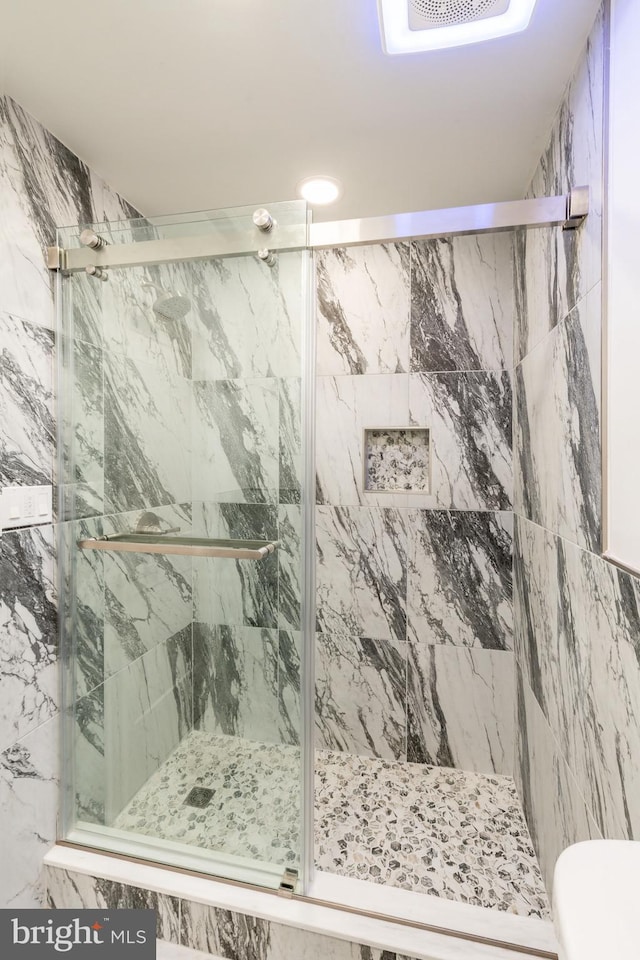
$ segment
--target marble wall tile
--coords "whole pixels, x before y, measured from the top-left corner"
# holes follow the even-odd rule
[[[85,822],[103,825],[107,824],[107,777],[109,773],[105,756],[105,687],[103,683],[90,693],[77,699],[75,703],[72,735],[74,780],[72,786],[75,817]],[[115,718],[111,717],[108,722],[113,723]]]
[[[42,871],[42,858],[56,839],[56,823],[58,807],[59,759],[59,723],[55,717],[41,725],[0,754],[0,807],[3,817],[3,868],[0,878],[0,902],[3,908],[34,908],[44,905],[44,889]]]
[[[278,554],[273,554],[261,561],[197,558],[193,558],[194,619],[213,625],[243,625],[272,628],[278,626]],[[278,540],[278,507],[271,504],[194,503],[194,536],[248,540]]]
[[[317,342],[317,372],[321,375],[393,373],[409,372],[410,256],[410,243],[403,242],[350,248],[337,248],[319,251],[316,260],[318,337]]]
[[[584,799],[562,755],[551,730],[530,688],[519,671],[517,693],[515,777],[518,791],[548,892],[552,894],[553,872],[558,855],[569,845],[585,840],[601,838],[601,834],[588,810]]]
[[[589,38],[585,54],[579,63],[564,98],[554,124],[549,143],[541,159],[528,192],[528,196],[550,196],[568,192],[573,186],[588,185],[590,190],[590,212],[586,221],[578,231],[563,231],[560,227],[516,232],[516,361],[521,359],[563,318],[569,313],[602,276],[601,238],[602,234],[604,65],[604,34],[602,8]]]
[[[106,553],[104,559],[105,609],[104,636],[104,660],[105,676],[112,675],[191,624],[193,617],[191,578],[192,566],[190,557],[153,555],[137,553]]]
[[[301,692],[302,664],[302,634],[298,631],[279,630],[279,673],[278,680],[279,700],[280,740],[283,744],[298,745],[302,737]]]
[[[53,480],[54,439],[55,435],[53,389],[53,334],[39,325],[23,321],[12,314],[0,312],[0,420],[3,426],[0,438],[0,485],[51,484]]]
[[[0,99],[0,284],[3,310],[51,329],[54,324],[51,278],[44,259],[44,249],[55,242],[56,226],[64,223],[91,222],[95,217],[91,174],[85,165],[9,97],[3,95]]]
[[[166,895],[105,879],[46,866],[45,871],[47,905],[53,909],[93,908],[120,909],[154,909],[158,914],[157,938],[178,944],[180,937],[180,900]]]
[[[278,509],[278,536],[279,544],[277,552],[278,570],[278,624],[281,629],[300,630],[301,624],[302,584],[303,580],[302,533],[302,507],[298,505],[281,505]]]
[[[191,419],[189,382],[179,377],[163,375],[155,366],[105,353],[105,511],[112,513],[151,508],[161,505],[191,500],[190,429]]]
[[[494,234],[455,237],[411,243],[411,372],[463,370],[494,370],[512,367],[513,290],[512,275],[513,235],[509,232]]]
[[[558,540],[558,646],[559,668],[552,676],[553,688],[547,692],[546,703],[551,727],[555,730],[564,755],[600,829],[609,838],[640,838],[640,769],[636,760],[640,753],[640,658],[637,650],[640,633],[640,582],[593,554],[583,550],[564,540]]]
[[[56,621],[56,596],[54,582],[54,529],[51,525],[5,532],[0,541],[0,660],[3,664],[2,693],[0,700],[0,749],[4,749],[55,715],[58,708],[58,643]]]
[[[192,590],[192,560],[188,557],[108,552],[103,554],[102,574],[104,585],[104,676],[110,676],[140,657],[155,646],[163,643],[191,624],[193,617]],[[188,533],[191,525],[191,505],[166,507],[154,514],[162,528],[180,528],[181,533]],[[134,531],[141,514],[135,513],[104,518],[103,529],[106,535]]]
[[[302,379],[290,377],[280,379],[279,384],[279,504],[301,503],[304,476],[302,424]]]
[[[297,927],[276,923],[252,916],[192,902],[181,901],[181,928],[182,944],[230,960],[311,960],[316,957],[325,960],[410,960],[388,951],[346,940],[340,940]]]
[[[514,737],[513,721],[515,693],[514,658],[511,652],[409,644],[407,706],[407,759],[411,762],[425,763],[483,773],[513,775]]]
[[[194,383],[193,439],[193,495],[195,500],[211,500],[253,503],[275,503],[278,499],[279,469],[279,410],[278,381],[274,379],[252,380],[244,379]]]
[[[518,512],[537,523],[593,551],[599,551],[601,532],[600,366],[601,291],[599,283],[560,325],[526,357],[516,370],[515,501]]]
[[[408,515],[409,547],[407,616],[409,637],[416,643],[434,644],[439,643],[499,650],[511,649],[513,625],[512,592],[512,517],[510,513],[410,510]]]
[[[516,515],[515,520],[514,553],[514,635],[516,658],[525,683],[530,687],[547,718],[557,720],[557,714],[551,713],[547,702],[554,689],[553,677],[560,671],[558,644],[558,586],[557,539],[551,532]]]
[[[315,713],[316,747],[396,760],[406,759],[406,684],[407,644],[395,640],[380,640],[336,635],[318,634],[316,638],[316,680]]]
[[[194,298],[193,379],[197,381],[252,379],[271,377],[295,377],[300,375],[301,353],[300,344],[303,319],[303,260],[306,254],[299,252],[279,253],[277,263],[272,270],[254,256],[228,258],[189,265],[191,279],[190,290]]]
[[[280,742],[280,722],[278,702],[278,653],[279,639],[277,630],[242,626],[214,626],[195,622],[194,629],[194,724],[196,729],[211,733],[233,735],[268,742]]]
[[[403,641],[406,637],[407,532],[405,515],[401,510],[372,507],[349,508],[318,507],[316,511],[317,558],[316,567],[316,606],[317,628],[322,633]]]
[[[179,376],[191,380],[192,362],[192,328],[197,307],[191,295],[190,285],[191,277],[188,264],[160,264],[151,266],[109,270],[109,283],[99,283],[98,315],[95,326],[102,328],[102,342],[109,351],[145,363],[150,363],[165,377]],[[191,305],[185,316],[170,318],[152,309],[163,291],[187,298]],[[117,242],[133,242],[128,230],[124,237],[119,236]],[[86,278],[90,284],[93,278]]]
[[[417,495],[411,498],[411,506],[477,510],[507,510],[511,508],[513,484],[512,459],[512,397],[510,373],[500,372],[459,372],[410,375],[409,402],[411,423],[431,430],[432,487],[430,495]]]
[[[103,355],[101,349],[79,340],[73,340],[62,348],[66,357],[72,354],[72,370],[67,370],[68,388],[71,392],[70,400],[73,420],[73,435],[69,435],[64,450],[64,479],[69,485],[73,485],[73,512],[69,509],[63,512],[62,519],[72,519],[84,516],[98,515],[104,513],[104,398]]]
[[[129,800],[157,769],[192,727],[193,710],[192,629],[190,625],[166,642],[155,646],[128,666],[106,680],[104,691],[104,723],[106,782],[106,820],[111,823]]]
[[[60,524],[57,529],[60,554],[58,577],[62,576],[64,589],[60,591],[62,600],[57,612],[58,618],[63,621],[66,635],[73,638],[75,656],[72,664],[66,662],[65,667],[69,672],[68,696],[81,697],[101,684],[104,679],[104,555],[103,551],[79,550],[76,543],[81,539],[102,536],[104,527],[100,518]]]
[[[364,490],[364,430],[368,428],[409,426],[408,379],[407,375],[317,377],[316,469],[316,498],[318,503],[351,506],[366,504],[374,506],[407,506],[407,493],[384,493]]]

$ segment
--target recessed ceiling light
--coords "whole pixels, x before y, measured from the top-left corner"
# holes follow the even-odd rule
[[[303,179],[298,185],[298,194],[309,203],[312,205],[323,205],[332,203],[341,195],[341,185],[339,181],[333,178],[324,176],[314,176]]]
[[[441,49],[475,43],[500,37],[525,30],[529,23],[537,0],[378,0],[378,6],[383,48],[387,54],[399,54]]]

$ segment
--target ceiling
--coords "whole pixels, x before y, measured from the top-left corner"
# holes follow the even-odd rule
[[[67,0],[0,0],[0,89],[12,96],[146,215],[293,199],[299,179],[320,172],[340,179],[344,197],[329,208],[316,208],[314,219],[336,219],[521,198],[544,146],[556,111],[601,0],[539,0],[529,29],[524,34],[457,49],[403,56],[386,56],[381,48],[375,0]]]

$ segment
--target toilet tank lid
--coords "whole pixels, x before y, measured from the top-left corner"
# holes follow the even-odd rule
[[[560,957],[564,960],[601,960],[606,957],[622,960],[637,960],[640,955],[640,841],[593,840],[576,844],[566,849],[558,859],[554,874],[553,902],[554,920],[561,948]]]

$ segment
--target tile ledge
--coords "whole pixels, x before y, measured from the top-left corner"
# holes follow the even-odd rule
[[[494,938],[505,937],[504,923],[508,921],[510,933],[515,933],[515,923],[522,927],[519,937],[510,936],[510,942],[520,944],[518,955],[512,951],[397,924],[392,921],[366,917],[330,907],[278,897],[271,893],[239,887],[222,882],[104,855],[97,852],[55,845],[43,859],[45,867],[94,876],[194,902],[249,915],[331,938],[353,942],[420,960],[513,960],[517,956],[527,956],[522,947],[555,952],[557,948],[551,923],[522,917],[506,917],[502,914],[496,914]],[[533,921],[532,937],[526,936],[525,930]],[[486,922],[480,936],[490,936]],[[451,926],[452,915],[449,909],[448,921]],[[431,916],[429,921],[435,924],[435,917]],[[189,960],[186,956],[175,960]]]

